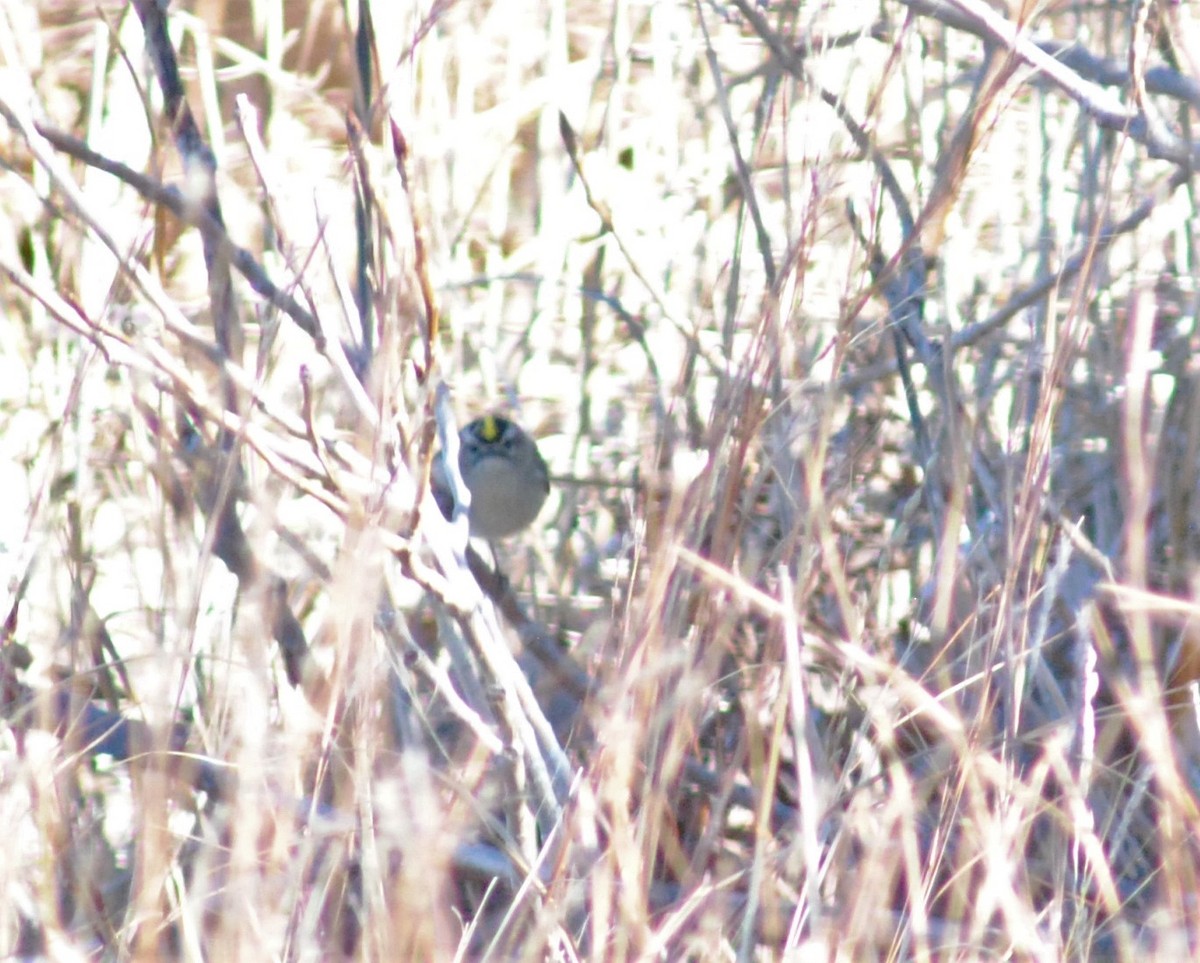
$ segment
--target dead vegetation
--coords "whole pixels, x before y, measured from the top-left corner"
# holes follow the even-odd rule
[[[1193,115],[1200,104],[1200,19],[1174,2],[986,6],[981,0],[698,4],[236,4],[0,3],[0,462],[4,637],[0,653],[0,955],[59,959],[1176,960],[1196,957],[1200,505]],[[429,458],[453,427],[486,410],[504,410],[538,436],[556,483],[534,531],[490,551],[441,518],[427,493]]]

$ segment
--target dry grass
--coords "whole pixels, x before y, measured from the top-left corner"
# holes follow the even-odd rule
[[[1192,118],[1200,103],[1200,23],[1186,4],[986,6],[978,0],[830,0],[822,4],[371,4],[369,25],[351,3],[200,4],[172,10],[156,44],[154,4],[0,3],[0,483],[11,508],[0,522],[6,618],[0,660],[0,955],[59,959],[1182,960],[1198,954],[1200,425]],[[556,479],[551,502],[530,534],[477,555],[431,506],[423,480],[439,432],[498,408],[537,435]]]

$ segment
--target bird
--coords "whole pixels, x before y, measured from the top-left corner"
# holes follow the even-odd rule
[[[533,438],[511,420],[495,414],[488,414],[468,423],[459,433],[459,470],[471,496],[468,514],[470,535],[491,541],[511,536],[531,526],[540,512],[549,494],[549,470]],[[431,483],[435,500],[444,516],[449,519],[453,515],[454,497],[443,463],[444,453],[439,453],[433,465]]]

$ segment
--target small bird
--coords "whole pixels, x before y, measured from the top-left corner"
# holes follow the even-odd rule
[[[549,490],[549,472],[534,440],[516,424],[498,415],[486,415],[471,422],[460,431],[459,469],[471,495],[469,518],[471,536],[492,540],[513,535],[532,524],[546,501]],[[444,516],[450,519],[455,505],[440,453],[433,466],[431,483],[435,499]]]

